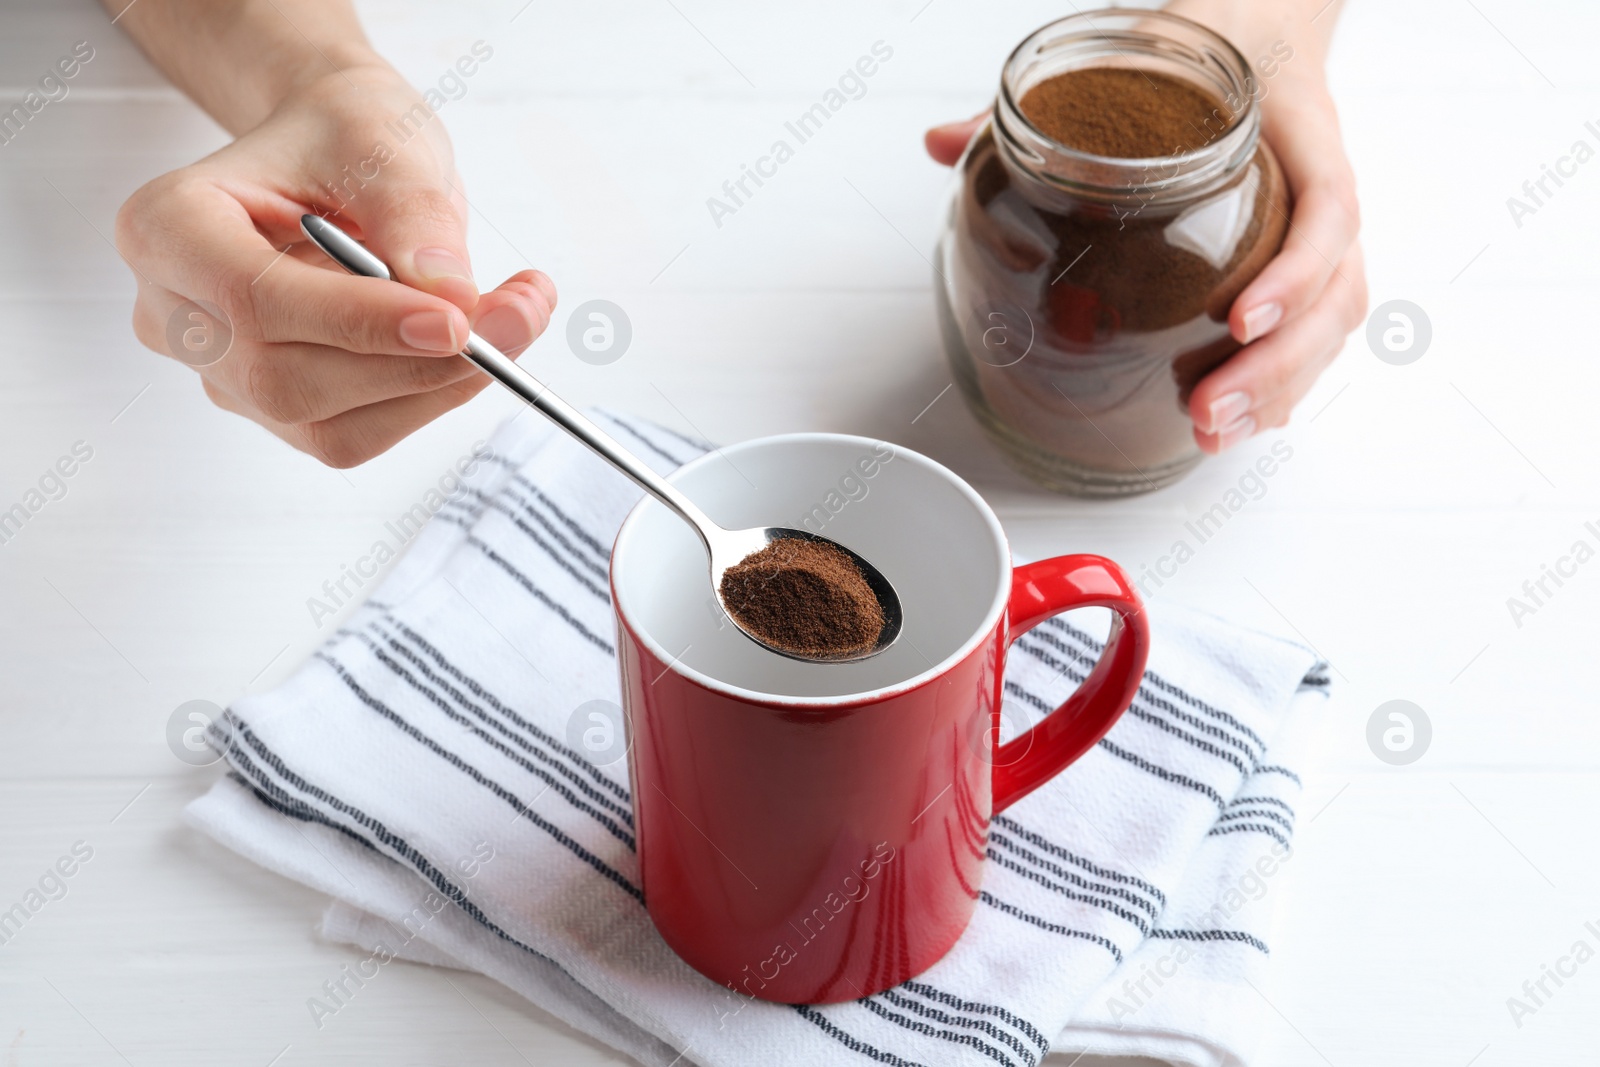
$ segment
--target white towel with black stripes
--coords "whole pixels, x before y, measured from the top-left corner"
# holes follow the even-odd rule
[[[1109,735],[1070,769],[993,821],[979,903],[969,928],[948,956],[912,981],[864,1000],[814,1008],[746,1001],[688,968],[657,935],[640,901],[625,760],[597,767],[567,740],[567,719],[579,704],[618,700],[606,575],[609,543],[639,491],[548,425],[528,415],[511,421],[348,625],[277,690],[240,699],[210,733],[231,771],[186,810],[191,823],[249,859],[331,896],[321,933],[361,951],[306,1003],[308,1028],[330,1027],[394,958],[483,972],[568,1023],[651,1067],[859,1064],[1031,1067],[1051,1051],[1142,1056],[1199,1067],[1249,1064],[1264,1009],[1275,888],[1292,862],[1300,744],[1329,684],[1316,655],[1299,645],[1165,605],[1152,606],[1151,667],[1134,705]],[[1005,674],[1005,697],[1022,719],[1058,704],[1096,654],[1098,631],[1076,617],[1046,623],[1018,641]],[[615,431],[666,472],[707,446],[646,422],[602,414]]]

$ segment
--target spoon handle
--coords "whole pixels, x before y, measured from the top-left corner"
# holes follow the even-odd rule
[[[717,526],[688,498],[579,411],[483,338],[469,331],[467,344],[461,355],[600,456],[693,526],[709,551],[706,531]],[[392,273],[384,263],[332,222],[308,213],[301,218],[302,230],[315,245],[352,274],[394,281]]]

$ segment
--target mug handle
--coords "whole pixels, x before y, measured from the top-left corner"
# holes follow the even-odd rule
[[[1079,607],[1108,607],[1115,613],[1103,654],[1085,680],[1059,708],[1025,732],[1002,745],[994,753],[993,810],[996,814],[1049,780],[1088,751],[1109,731],[1133,700],[1143,676],[1149,651],[1149,629],[1143,605],[1124,571],[1116,563],[1096,555],[1081,554],[1047,559],[1015,568],[1008,610],[1007,647],[1029,630],[1057,614]]]

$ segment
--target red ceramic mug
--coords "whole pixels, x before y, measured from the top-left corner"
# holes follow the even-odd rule
[[[1096,555],[1062,556],[1013,569],[999,520],[973,489],[946,468],[911,451],[857,436],[799,434],[744,442],[688,464],[671,479],[723,526],[793,525],[835,538],[874,562],[901,595],[906,622],[900,640],[886,653],[856,664],[804,664],[766,652],[734,629],[712,598],[703,548],[687,526],[648,497],[624,521],[613,550],[611,569],[639,864],[647,909],[665,941],[696,971],[745,995],[792,1004],[858,999],[898,984],[933,965],[957,940],[971,917],[981,884],[988,819],[1066,768],[1104,736],[1130,703],[1142,677],[1150,639],[1141,603],[1120,567]],[[1065,610],[1095,606],[1115,612],[1105,651],[1086,681],[1059,709],[1005,744],[998,744],[1004,662],[1010,643],[1036,624]]]

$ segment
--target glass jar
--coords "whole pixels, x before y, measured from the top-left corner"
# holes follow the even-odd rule
[[[1245,58],[1223,38],[1188,19],[1158,11],[1105,10],[1066,17],[1033,33],[1008,57],[991,120],[973,140],[957,167],[957,184],[935,262],[935,289],[944,347],[958,385],[984,429],[1018,468],[1047,487],[1074,495],[1104,497],[1139,493],[1170,485],[1194,468],[1202,457],[1185,407],[1195,383],[1240,348],[1228,331],[1227,315],[1235,298],[1280,248],[1288,223],[1289,199],[1278,161],[1260,137],[1259,87]],[[1044,135],[1018,107],[1028,90],[1053,75],[1091,66],[1131,67],[1184,79],[1222,104],[1199,148],[1163,157],[1121,160],[1073,150]]]

